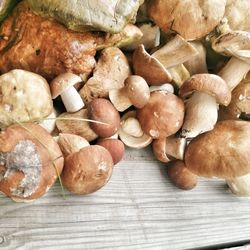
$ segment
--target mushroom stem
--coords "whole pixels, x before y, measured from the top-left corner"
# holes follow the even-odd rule
[[[230,89],[231,90],[232,90],[237,86],[250,70],[250,65],[242,60],[239,59],[235,57],[232,57],[224,67],[219,71],[218,75],[226,81]]]
[[[75,88],[73,86],[68,88],[62,93],[61,94],[61,98],[68,113],[69,112],[74,112],[78,111],[84,107],[84,103],[81,97]]]
[[[172,84],[168,83],[164,84],[158,86],[155,86],[153,85],[149,87],[150,93],[156,91],[164,91],[172,93],[174,93],[174,88]]]
[[[245,175],[226,180],[227,183],[229,187],[232,192],[233,193],[238,196],[250,196],[250,174],[247,174]]]
[[[181,137],[186,138],[193,138],[200,134],[213,129],[217,121],[218,115],[218,106],[214,97],[208,94],[200,92],[196,92],[185,102],[185,117],[181,133]]]
[[[143,132],[140,125],[139,121],[135,118],[134,117],[130,117],[125,120],[121,122],[121,126],[124,132],[130,135],[135,137],[139,137],[143,136]]]

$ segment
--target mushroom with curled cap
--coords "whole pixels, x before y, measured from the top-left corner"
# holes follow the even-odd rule
[[[218,104],[227,106],[231,100],[231,93],[226,82],[220,77],[216,75],[212,74],[198,74],[194,75],[188,80],[184,82],[179,91],[179,96],[185,100],[185,117],[181,132],[181,137],[188,138],[192,138],[200,134],[212,129],[216,123],[218,118]]]
[[[231,56],[230,60],[227,63],[218,73],[227,83],[230,89],[233,90],[240,82],[246,75],[250,70],[250,32],[242,31],[231,31],[229,30],[221,35],[212,42],[212,48],[218,53],[220,53],[226,56]]]
[[[217,123],[214,129],[198,136],[191,141],[185,150],[184,159],[185,164],[188,169],[199,176],[210,177],[217,177],[225,179],[229,179],[248,174],[250,170],[250,123],[246,121],[230,120],[225,121],[221,121]]]
[[[71,73],[67,72],[69,73],[64,73],[56,77],[50,84],[51,91],[52,97],[54,100],[56,98],[60,95],[67,112],[74,112],[78,111],[84,107],[84,103],[80,95],[75,88],[74,85],[82,81],[81,77],[75,74]]]
[[[0,123],[1,127],[6,127],[16,122],[26,122],[36,120],[40,120],[46,117],[52,113],[53,107],[49,86],[47,82],[44,78],[37,74],[22,70],[16,69],[4,74],[0,76],[0,91],[1,95],[0,104]]]
[[[64,160],[62,156],[62,153],[58,145],[47,131],[37,124],[29,123],[25,123],[22,125],[15,124],[8,127],[7,129],[0,132],[0,191],[8,196],[15,201],[25,202],[26,201],[31,201],[44,195],[55,182],[63,167]]]
[[[209,33],[218,25],[220,21],[223,17],[225,12],[226,0],[188,0],[184,1],[180,0],[149,0],[147,7],[149,17],[162,29],[166,32],[170,30],[175,32],[181,35],[184,39],[189,40],[197,40],[203,37]]]

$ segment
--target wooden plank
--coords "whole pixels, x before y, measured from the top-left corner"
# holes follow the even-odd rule
[[[62,198],[60,186],[56,185],[42,198],[32,203],[24,204],[14,203],[4,196],[0,196],[0,248],[7,249],[119,249],[187,249],[250,239],[250,200],[237,198],[230,193],[223,181],[201,179],[197,188],[191,191],[181,191],[172,186],[167,178],[164,164],[155,161],[149,149],[139,151],[127,150],[126,159],[115,167],[111,181],[102,189],[94,194],[82,197],[66,193],[66,199]]]

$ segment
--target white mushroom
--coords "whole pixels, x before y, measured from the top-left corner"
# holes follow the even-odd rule
[[[230,189],[235,195],[240,196],[250,196],[250,174],[246,174],[248,175],[245,175],[226,180],[227,183]]]

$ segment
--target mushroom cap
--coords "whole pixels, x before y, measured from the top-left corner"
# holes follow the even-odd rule
[[[200,1],[196,0],[188,0],[184,1],[180,0],[150,0],[148,4],[148,13],[151,19],[161,28],[165,31],[171,30],[176,32],[187,40],[195,40],[203,37],[212,31],[222,18],[225,12],[226,0],[204,0]]]
[[[50,92],[49,86],[47,82],[44,78],[37,74],[22,70],[16,69],[4,74],[0,76],[0,91],[1,95],[0,104],[0,125],[5,127],[13,123],[13,121],[26,122],[33,120],[38,120],[42,118],[46,117],[52,113],[53,109],[53,105]]]
[[[62,156],[62,153],[58,145],[50,134],[42,127],[36,124],[28,123],[24,123],[22,126],[15,124],[8,127],[7,129],[0,132],[1,175],[0,182],[0,191],[4,193],[11,198],[21,201],[37,199],[46,193],[50,187],[54,184],[57,178],[57,170],[59,175],[62,170],[64,160]]]
[[[133,105],[137,108],[141,108],[144,107],[149,100],[150,96],[150,92],[149,87],[146,81],[140,76],[135,75],[131,75],[126,79],[124,83],[126,88],[128,97]]]
[[[186,167],[191,171],[199,176],[214,177],[214,176],[226,179],[232,178],[250,173],[250,123],[246,121],[227,120],[225,121],[218,122],[213,130],[200,135],[193,139],[187,147],[185,151],[184,160]]]
[[[227,106],[230,103],[231,99],[231,92],[227,84],[221,77],[217,75],[204,73],[205,74],[196,74],[194,75],[184,82],[179,91],[179,96],[183,98],[187,97],[188,96],[194,91],[196,91],[203,92],[215,97],[217,103]]]
[[[144,78],[149,85],[160,85],[167,82],[171,82],[172,78],[171,75],[165,67],[161,64],[159,60],[153,57],[149,54],[147,52],[144,47],[142,44],[136,48],[133,54],[133,67],[135,74],[140,76]]]
[[[181,127],[183,122],[184,114],[184,104],[182,99],[173,94],[168,92],[164,92],[158,91],[160,92],[155,92],[151,93],[150,101],[141,109],[137,110],[137,117],[144,132],[149,135],[153,138],[156,139],[169,136],[177,132]]]
[[[91,121],[90,126],[96,134],[97,134],[101,137],[109,137],[115,134],[118,130],[120,122],[120,117],[119,113],[115,108],[111,102],[109,100],[101,98],[98,98],[91,101],[88,106],[88,115],[89,119],[90,119],[101,122],[106,124],[95,123]]]
[[[63,185],[67,188],[70,192],[82,195],[92,193],[96,191],[102,187],[107,183],[111,176],[113,168],[113,161],[111,156],[109,152],[105,148],[98,145],[91,145],[83,148],[79,151],[66,157],[63,171],[61,177]]]
[[[68,88],[69,88],[82,81],[81,77],[75,74],[69,72],[58,75],[56,78],[54,78],[50,84],[50,87],[53,100],[54,99],[56,98]]]

